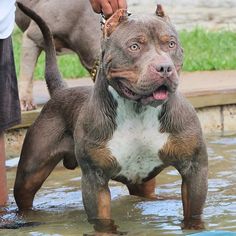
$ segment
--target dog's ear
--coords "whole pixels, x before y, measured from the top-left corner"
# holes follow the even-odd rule
[[[156,15],[160,17],[164,17],[165,15],[162,5],[158,4],[157,3],[156,14]]]
[[[103,29],[103,38],[105,38],[109,37],[119,24],[124,21],[128,18],[128,14],[126,9],[120,9],[116,11],[106,22]]]
[[[170,22],[170,19],[169,18],[165,13],[162,6],[163,5],[157,4],[156,13],[157,16],[163,18],[165,21]]]

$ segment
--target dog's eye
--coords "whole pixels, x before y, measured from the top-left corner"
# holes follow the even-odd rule
[[[176,44],[176,42],[174,41],[170,41],[169,44],[169,48],[174,48]]]
[[[136,51],[140,49],[139,45],[137,43],[135,43],[133,44],[128,48],[132,51]]]

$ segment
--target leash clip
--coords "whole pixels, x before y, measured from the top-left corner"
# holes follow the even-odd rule
[[[100,13],[100,21],[101,29],[102,31],[104,26],[106,22],[106,20],[105,15],[102,13]]]

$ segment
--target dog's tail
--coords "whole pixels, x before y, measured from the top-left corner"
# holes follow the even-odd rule
[[[48,89],[51,96],[55,93],[55,92],[67,87],[66,83],[63,80],[58,69],[56,57],[55,46],[54,48],[53,38],[50,30],[45,21],[38,15],[35,12],[19,2],[17,2],[18,7],[28,16],[34,20],[36,22],[40,29],[43,35],[44,41],[44,47],[46,56],[45,69],[45,77]]]

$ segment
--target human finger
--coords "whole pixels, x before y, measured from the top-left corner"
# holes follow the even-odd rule
[[[117,11],[116,10],[120,9],[119,8],[119,5],[117,0],[109,0],[109,2],[111,6],[113,13]]]
[[[108,1],[103,1],[102,3],[102,7],[101,8],[102,12],[107,20],[107,18],[108,18],[114,13],[111,5]]]
[[[121,9],[127,9],[127,4],[126,0],[117,0],[118,2],[118,8]]]
[[[98,3],[98,1],[92,0],[90,0],[90,2],[94,12],[99,13],[103,12],[102,11],[101,4]]]

